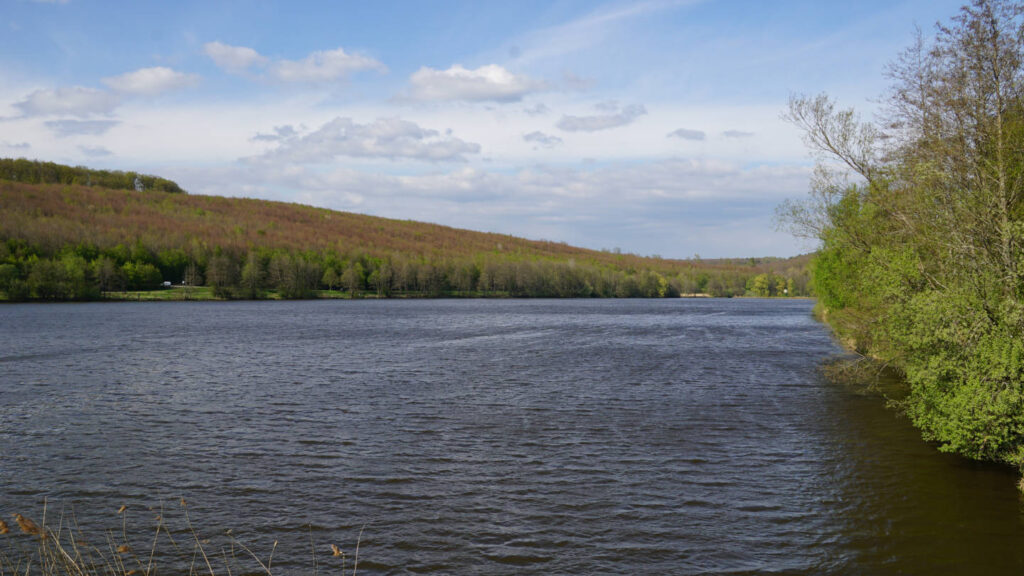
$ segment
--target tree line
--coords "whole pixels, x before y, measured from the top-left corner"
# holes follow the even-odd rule
[[[974,458],[1008,463],[1024,469],[1024,5],[1013,1],[975,0],[927,40],[923,35],[888,68],[892,83],[883,113],[876,122],[863,122],[854,111],[838,108],[828,96],[792,98],[788,118],[803,129],[808,146],[820,156],[810,198],[784,205],[779,213],[795,233],[820,239],[822,247],[812,264],[814,286],[825,318],[848,345],[874,362],[900,370],[909,385],[909,397],[898,402],[927,439],[938,443],[941,449]]]
[[[155,176],[129,172],[90,169],[82,166],[73,167],[59,164],[25,159],[0,158],[0,179],[33,184],[55,184],[91,186],[115,189],[131,189],[139,191],[157,191],[173,193],[184,193],[183,189],[173,181]]]
[[[810,283],[806,268],[790,268],[789,276],[750,269],[729,270],[690,268],[667,275],[648,269],[619,269],[595,264],[489,253],[470,256],[429,256],[394,253],[381,256],[360,251],[292,251],[274,248],[189,250],[180,247],[153,251],[141,242],[102,249],[90,244],[67,245],[51,256],[24,241],[10,239],[0,244],[0,292],[9,300],[83,300],[99,298],[105,292],[157,290],[167,281],[175,285],[211,287],[217,297],[251,299],[274,297],[296,299],[315,297],[319,291],[339,291],[350,297],[495,297],[586,297],[651,298],[699,294],[721,297],[744,296],[806,296]]]

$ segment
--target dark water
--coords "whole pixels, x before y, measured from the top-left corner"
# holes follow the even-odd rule
[[[285,572],[309,565],[311,538],[319,550],[321,570],[337,559],[322,557],[326,543],[338,543],[350,556],[362,528],[359,573],[542,574],[716,574],[737,573],[892,574],[1018,574],[1024,572],[1024,514],[1012,471],[937,453],[879,399],[822,380],[819,362],[840,352],[811,317],[809,301],[661,300],[657,301],[413,301],[16,305],[0,306],[0,515],[60,505],[73,508],[80,521],[111,529],[121,526],[114,510],[124,502],[142,525],[162,501],[171,517],[182,495],[199,530],[216,535],[230,527],[263,556],[280,539],[275,565]]]

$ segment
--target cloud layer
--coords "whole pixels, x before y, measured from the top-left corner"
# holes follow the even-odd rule
[[[103,79],[103,83],[115,90],[122,93],[153,96],[168,91],[195,85],[198,81],[198,75],[181,73],[165,67],[144,68],[117,76]]]
[[[530,93],[542,90],[546,87],[543,82],[521,75],[514,74],[500,66],[492,64],[469,70],[457,64],[445,70],[422,67],[410,77],[410,97],[414,99],[442,101],[448,100],[511,102],[518,101]]]
[[[121,103],[119,97],[106,91],[79,86],[55,88],[36,90],[14,105],[26,117],[57,115],[73,116],[83,118],[95,115],[108,115]]]
[[[706,135],[705,131],[681,128],[667,134],[667,136],[671,138],[676,138],[695,141],[702,141],[706,139]]]
[[[467,154],[478,154],[481,146],[450,136],[443,136],[436,130],[422,128],[416,123],[396,118],[382,118],[367,124],[360,124],[349,118],[337,117],[314,131],[304,135],[297,135],[290,126],[275,129],[279,146],[252,160],[267,162],[285,161],[300,164],[323,163],[330,162],[339,157],[419,160],[431,162],[453,161],[465,163]]]
[[[93,158],[97,158],[111,156],[114,154],[110,150],[102,146],[84,146],[79,146],[79,150],[85,155]]]
[[[736,130],[727,130],[722,133],[723,137],[735,139],[748,138],[754,136],[753,132],[744,131]]]
[[[595,106],[601,110],[609,113],[587,116],[581,116],[563,115],[557,124],[558,129],[570,132],[592,132],[610,129],[630,124],[641,116],[647,114],[646,108],[642,105],[629,105],[620,108],[616,103],[606,103]]]
[[[207,43],[203,47],[204,53],[211,58],[218,67],[232,74],[241,74],[253,67],[265,65],[269,60],[250,47],[232,46],[216,41]]]
[[[84,120],[62,119],[58,120],[45,121],[44,125],[59,137],[82,136],[98,136],[106,133],[112,128],[121,122],[117,120]]]
[[[310,83],[334,81],[346,78],[351,73],[364,70],[386,71],[386,66],[374,59],[358,54],[349,53],[340,47],[334,50],[314,52],[302,60],[281,60],[271,64],[269,72],[270,76],[282,82],[303,82]]]
[[[538,131],[534,131],[523,136],[523,140],[527,142],[533,143],[540,147],[549,148],[555,147],[563,142],[561,138]]]
[[[264,69],[267,77],[278,82],[316,84],[343,80],[353,73],[365,70],[387,71],[387,67],[377,60],[361,54],[349,52],[340,47],[332,50],[314,51],[304,58],[298,60],[278,59],[273,61],[262,55],[253,48],[229,45],[217,41],[204,44],[203,51],[219,68],[231,74],[243,74],[254,68]]]

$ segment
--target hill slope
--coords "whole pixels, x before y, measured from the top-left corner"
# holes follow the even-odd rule
[[[528,240],[506,235],[468,231],[433,224],[389,219],[279,202],[152,191],[119,190],[92,186],[0,181],[0,290],[13,299],[94,297],[99,291],[151,287],[160,281],[204,283],[221,288],[221,295],[256,297],[273,288],[286,296],[309,296],[312,290],[344,285],[353,294],[369,289],[380,295],[399,293],[558,296],[657,296],[708,291],[720,295],[743,295],[754,278],[761,274],[763,295],[779,293],[788,285],[790,295],[805,293],[805,261],[769,259],[686,261],[643,257],[577,248],[561,243]],[[79,288],[45,289],[39,285],[57,282],[58,269],[71,269]],[[290,290],[287,275],[300,284]],[[44,261],[55,263],[48,272]]]

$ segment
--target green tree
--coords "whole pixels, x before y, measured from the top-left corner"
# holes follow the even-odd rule
[[[177,284],[184,280],[185,270],[189,262],[189,258],[186,252],[180,248],[161,250],[157,255],[157,264],[160,270],[161,274],[164,278]]]
[[[65,298],[77,300],[96,298],[99,294],[98,287],[94,281],[91,268],[84,258],[76,254],[67,254],[61,259],[60,263],[63,268],[63,273],[65,285]]]
[[[201,268],[195,260],[191,260],[187,265],[185,269],[183,281],[186,286],[193,287],[203,285],[203,278]]]
[[[159,271],[153,264],[142,262],[136,262],[133,261],[125,263],[122,267],[122,271],[124,275],[126,286],[128,290],[153,290],[159,288],[163,281],[162,277]]]
[[[123,271],[110,257],[102,256],[93,262],[94,272],[98,285],[100,291],[113,291],[124,290],[126,285],[126,279]]]
[[[393,270],[386,262],[381,262],[379,267],[373,270],[367,279],[368,283],[374,288],[378,297],[386,296],[390,294]]]
[[[321,279],[321,283],[327,286],[329,290],[333,291],[335,286],[339,283],[340,279],[339,275],[334,267],[327,267]]]
[[[249,251],[241,271],[241,275],[239,284],[240,296],[249,299],[255,299],[261,297],[264,279],[263,267],[261,260],[258,254],[252,251]]]
[[[310,297],[322,276],[318,267],[301,256],[281,252],[273,255],[268,266],[268,275],[272,284],[278,291],[281,297],[291,299],[298,299]]]
[[[234,289],[238,282],[239,276],[238,269],[235,261],[226,254],[222,253],[215,255],[209,259],[206,272],[206,278],[207,284],[213,288],[215,296],[223,298],[230,298],[234,296]]]
[[[4,292],[7,297],[10,298],[11,287],[19,278],[19,271],[15,265],[5,263],[0,265],[0,291]]]
[[[59,262],[46,259],[36,261],[32,266],[27,281],[31,296],[36,299],[49,300],[65,299],[67,295],[65,284],[64,269]]]
[[[351,298],[355,298],[357,293],[363,289],[364,283],[364,274],[362,265],[358,262],[351,262],[346,268],[342,275],[341,280],[342,285],[348,290]]]
[[[761,297],[767,297],[771,295],[771,283],[770,274],[763,273],[751,278],[748,282],[748,289],[754,296]]]
[[[974,458],[1007,462],[1024,468],[1024,282],[1024,86],[1024,6],[997,0],[974,0],[929,42],[920,37],[889,69],[894,84],[885,116],[877,123],[861,122],[853,110],[839,110],[827,96],[793,98],[788,117],[804,131],[806,144],[822,158],[808,200],[784,204],[779,215],[794,233],[819,238],[823,245],[812,265],[813,288],[833,327],[861,353],[903,371],[911,390],[902,406],[927,439],[939,442],[942,449]],[[834,168],[836,161],[847,169],[846,174]]]

